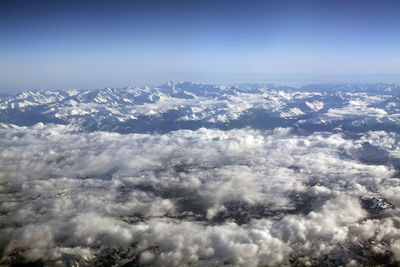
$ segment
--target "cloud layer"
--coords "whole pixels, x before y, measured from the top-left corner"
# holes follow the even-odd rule
[[[286,264],[312,265],[325,263],[330,264],[356,265],[386,262],[400,262],[399,206],[400,202],[399,158],[399,134],[381,131],[369,132],[350,139],[343,134],[319,132],[309,135],[295,135],[290,128],[279,128],[269,131],[242,129],[224,131],[213,129],[181,130],[163,134],[133,134],[123,135],[108,132],[76,133],[67,125],[38,124],[24,129],[1,129],[0,168],[1,218],[0,242],[2,253],[1,263],[6,265],[15,262],[42,262],[58,265],[73,264],[94,265],[103,262],[121,265],[126,263],[151,264],[173,266],[200,264],[230,264],[248,266]]]

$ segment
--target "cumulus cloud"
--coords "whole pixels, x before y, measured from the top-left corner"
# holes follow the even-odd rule
[[[104,132],[77,133],[71,126],[38,124],[24,129],[2,128],[0,148],[0,192],[2,265],[12,264],[15,259],[27,262],[39,261],[58,265],[79,264],[93,265],[104,257],[113,264],[135,263],[177,266],[196,264],[230,264],[248,266],[287,264],[365,264],[377,254],[397,262],[400,244],[398,210],[400,187],[395,168],[389,164],[364,162],[361,156],[366,143],[388,152],[393,160],[398,159],[399,138],[397,133],[370,132],[353,139],[346,138],[344,134],[319,132],[309,135],[295,135],[290,128],[279,128],[269,131],[238,129],[227,131],[203,128],[195,131],[181,130],[163,134],[121,134]],[[357,250],[361,248],[373,256],[365,260]]]

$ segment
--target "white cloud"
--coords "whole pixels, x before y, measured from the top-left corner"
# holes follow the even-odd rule
[[[41,125],[22,129],[1,129],[0,152],[1,245],[4,250],[2,263],[7,264],[15,253],[27,261],[41,260],[61,264],[73,255],[89,264],[99,256],[111,253],[108,249],[129,249],[141,262],[160,265],[219,264],[250,265],[275,264],[289,264],[289,259],[294,257],[303,264],[317,264],[336,251],[355,243],[376,242],[370,249],[371,253],[384,253],[389,249],[397,260],[399,248],[398,209],[382,210],[382,217],[371,218],[360,200],[361,196],[383,198],[398,206],[400,187],[392,167],[384,165],[369,165],[359,160],[359,152],[365,141],[388,151],[397,151],[399,137],[394,133],[372,132],[361,136],[359,140],[346,139],[342,134],[315,133],[308,136],[293,135],[287,127],[264,132],[247,129],[224,131],[209,129],[200,129],[196,131],[181,130],[165,134],[134,134],[124,135],[103,132],[77,133],[68,126]],[[336,260],[341,264],[354,264],[357,259],[340,254]],[[241,214],[241,220],[235,220],[237,214]]]

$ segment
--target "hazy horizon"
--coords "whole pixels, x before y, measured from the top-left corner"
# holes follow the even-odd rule
[[[0,93],[11,93],[31,89],[102,88],[107,86],[120,87],[129,84],[155,84],[169,80],[186,80],[208,82],[235,82],[244,78],[226,77],[233,74],[250,73],[260,73],[284,75],[288,73],[302,73],[307,76],[336,74],[352,76],[360,80],[360,73],[365,73],[365,80],[383,81],[395,73],[397,83],[400,70],[400,26],[400,1],[238,1],[83,1],[34,1],[19,0],[0,2],[0,32],[2,39],[0,46]],[[368,78],[373,72],[383,74],[383,79]],[[194,76],[195,73],[213,74]]]
[[[35,86],[32,84],[16,88],[0,88],[0,94],[11,95],[17,94],[25,91],[40,90],[48,90],[53,91],[74,89],[77,90],[94,90],[106,88],[123,88],[128,87],[159,86],[169,81],[180,82],[191,82],[197,84],[230,85],[247,83],[260,84],[270,84],[285,85],[297,88],[311,84],[325,84],[334,83],[338,84],[345,83],[380,83],[395,84],[400,83],[400,74],[348,74],[344,75],[338,74],[315,74],[293,73],[205,73],[144,73],[133,76],[132,79],[127,79],[123,81],[118,81],[106,82],[98,81],[95,83],[89,83],[73,81],[63,86],[59,86],[54,84],[50,84],[43,86]]]

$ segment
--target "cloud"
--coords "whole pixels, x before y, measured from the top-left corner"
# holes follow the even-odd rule
[[[248,265],[306,264],[365,264],[354,247],[360,244],[372,255],[387,255],[391,261],[398,260],[400,234],[398,228],[398,208],[400,188],[395,169],[390,165],[367,163],[359,158],[366,142],[387,152],[396,160],[399,141],[397,133],[369,132],[354,140],[346,138],[343,134],[318,132],[310,135],[295,135],[290,128],[279,128],[269,131],[238,129],[227,131],[203,128],[195,131],[181,130],[163,134],[120,134],[104,132],[78,133],[71,126],[38,124],[24,129],[2,129],[0,148],[0,191],[2,264],[12,264],[14,258],[32,262],[39,261],[56,264],[93,264],[103,256],[117,264],[132,262],[161,265],[220,264]]]

